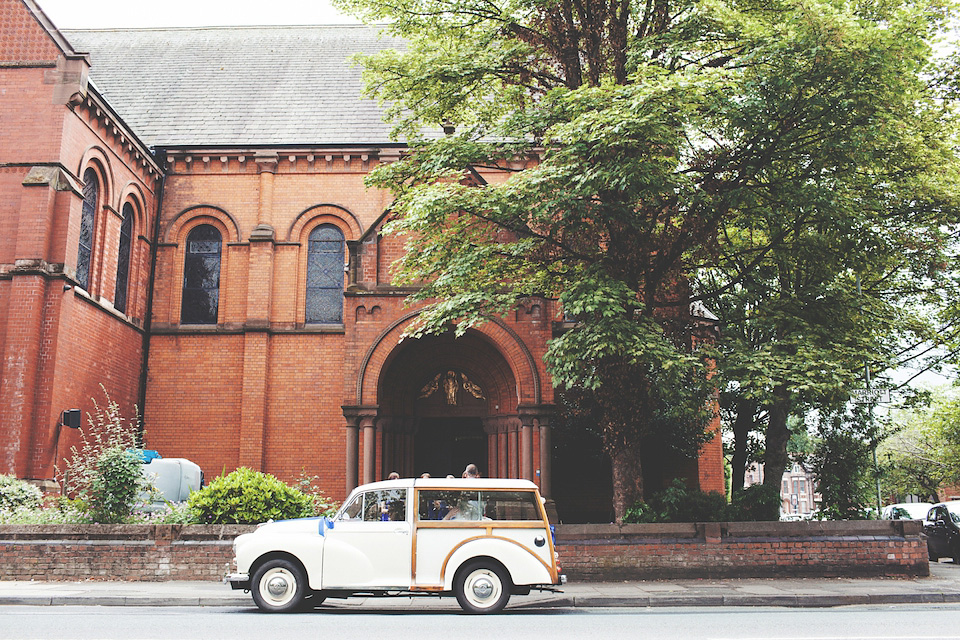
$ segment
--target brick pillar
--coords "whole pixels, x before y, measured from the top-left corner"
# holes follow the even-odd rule
[[[497,431],[496,435],[498,442],[498,477],[503,478],[510,478],[509,463],[510,459],[507,426],[502,418],[497,421]]]
[[[274,264],[274,231],[272,226],[273,180],[277,164],[276,154],[255,157],[260,177],[258,223],[250,235],[245,317],[244,352],[241,411],[240,464],[256,470],[262,470],[265,458],[265,437],[267,406],[267,380],[269,372],[269,324]]]
[[[507,478],[520,478],[519,453],[519,422],[514,419],[509,421],[508,430],[509,466]]]
[[[360,426],[363,436],[363,484],[375,482],[376,464],[376,439],[375,416],[361,416]]]
[[[262,470],[264,461],[265,428],[268,337],[267,332],[247,332],[244,336],[243,377],[242,385],[239,464],[255,470]]]
[[[45,321],[45,301],[49,281],[60,287],[64,284],[59,280],[48,281],[44,274],[51,268],[47,261],[49,253],[56,209],[57,192],[70,190],[69,180],[60,169],[49,167],[32,167],[23,180],[16,230],[14,265],[10,272],[8,315],[5,326],[6,335],[0,338],[3,349],[0,367],[0,396],[5,400],[0,406],[0,473],[8,473],[23,477],[32,474],[32,467],[44,466],[43,461],[30,460],[36,453],[32,450],[38,431],[45,434],[50,426],[42,423],[43,412],[37,410],[40,380],[44,371],[43,352]],[[75,264],[76,247],[72,249]]]
[[[520,410],[521,431],[520,440],[520,477],[531,481],[535,481],[534,470],[534,440],[533,435],[535,414],[529,412],[523,408],[519,408]]]
[[[258,153],[255,157],[255,161],[258,171],[260,180],[259,189],[258,225],[273,228],[273,193],[274,179],[279,159],[277,153]]]
[[[345,459],[346,467],[346,493],[348,496],[350,492],[359,485],[359,475],[358,471],[359,463],[358,457],[359,449],[359,416],[347,420],[346,433]]]
[[[45,286],[45,279],[39,275],[18,275],[13,276],[10,288],[9,316],[6,328],[7,333],[4,344],[0,395],[4,400],[0,407],[0,472],[23,477],[27,474],[34,426],[35,397],[37,389],[37,380],[40,369],[40,356]]]

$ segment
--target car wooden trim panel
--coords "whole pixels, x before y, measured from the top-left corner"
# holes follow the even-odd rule
[[[557,583],[557,573],[551,564],[547,564],[535,551],[517,541],[500,536],[492,535],[476,536],[466,539],[457,545],[448,553],[441,566],[440,575],[444,577],[444,586],[448,591],[452,586],[453,578],[457,568],[474,557],[483,556],[490,556],[496,559],[496,556],[481,549],[479,552],[464,553],[467,557],[453,567],[454,571],[448,572],[448,565],[455,555],[469,544],[481,541],[497,541],[511,544],[521,549],[534,558],[546,571],[551,583]],[[516,567],[506,567],[505,563],[499,560],[507,569],[511,577],[515,576],[518,572]],[[541,584],[545,582],[541,580],[531,582],[524,580],[519,584]]]

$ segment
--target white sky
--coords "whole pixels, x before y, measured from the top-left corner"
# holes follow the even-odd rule
[[[329,0],[275,0],[271,3],[260,0],[164,0],[154,3],[130,0],[35,0],[58,28],[121,28],[265,25],[304,25],[357,23],[354,19],[339,13],[330,6]]]

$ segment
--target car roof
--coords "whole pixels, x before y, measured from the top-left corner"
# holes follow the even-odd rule
[[[905,511],[916,519],[923,519],[927,514],[929,510],[934,505],[926,502],[914,502],[912,503],[898,503],[887,505],[883,508],[882,512],[885,518],[891,515],[894,509],[900,509]]]
[[[468,478],[403,478],[395,480],[388,480],[365,484],[357,487],[353,492],[375,489],[396,489],[413,487],[423,489],[443,489],[466,490],[474,489],[529,490],[536,489],[537,485],[529,480],[519,479]]]

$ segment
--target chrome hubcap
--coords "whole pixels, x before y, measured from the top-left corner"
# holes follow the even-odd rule
[[[483,576],[475,581],[471,587],[476,598],[484,600],[490,597],[495,590],[494,586],[487,576]]]
[[[495,605],[503,595],[503,585],[498,575],[489,569],[481,568],[471,572],[465,580],[463,593],[467,601],[479,609],[487,609]]]
[[[272,606],[284,606],[296,597],[297,587],[296,577],[287,570],[281,567],[276,567],[267,571],[260,580],[257,588],[262,598]]]
[[[281,596],[288,590],[289,586],[285,578],[279,575],[271,578],[268,583],[267,588],[270,594],[275,597]]]

